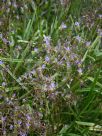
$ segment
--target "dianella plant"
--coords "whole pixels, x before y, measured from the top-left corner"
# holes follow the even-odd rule
[[[0,3],[0,136],[102,136],[102,1],[100,0],[24,0],[1,0]]]

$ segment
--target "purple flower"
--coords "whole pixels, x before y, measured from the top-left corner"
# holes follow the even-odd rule
[[[3,36],[2,35],[1,33],[0,36],[1,40]]]
[[[87,44],[86,45],[87,47],[90,46],[91,42],[89,41],[85,43]]]
[[[71,67],[70,62],[67,62],[67,68],[70,68]]]
[[[13,103],[10,99],[8,102],[9,105],[12,105]]]
[[[79,22],[75,22],[75,26],[79,27],[80,26]]]
[[[19,110],[19,106],[15,106],[15,111],[18,111]]]
[[[18,120],[18,124],[21,125],[22,123],[22,121],[20,120]]]
[[[15,8],[17,8],[17,5],[14,1],[13,6]]]
[[[6,117],[1,117],[2,122],[4,122],[6,119]]]
[[[10,125],[10,130],[12,130],[14,126],[12,125]]]
[[[75,62],[77,65],[81,63],[80,62],[79,60],[75,60]]]
[[[70,48],[69,47],[65,47],[66,50],[69,51],[70,51]]]
[[[70,55],[70,57],[73,61],[75,58],[77,58],[77,55],[73,53]]]
[[[5,44],[9,43],[7,42],[9,41],[5,38],[2,39]]]
[[[31,117],[27,114],[26,116],[28,121],[32,120],[31,119]]]
[[[16,97],[16,93],[15,92],[12,96],[13,98]]]
[[[52,89],[56,87],[55,83],[53,81],[50,85],[50,89],[51,87]]]
[[[99,14],[99,18],[102,19],[102,14]]]
[[[66,29],[67,27],[65,23],[63,22],[60,27],[62,29]]]
[[[82,59],[78,59],[75,61],[77,65],[82,65],[83,62]]]
[[[76,38],[80,43],[81,41],[81,37],[79,36],[80,35],[76,36]]]
[[[82,69],[80,68],[77,70],[79,74],[82,74]]]
[[[51,41],[51,37],[49,36],[45,36],[44,34],[44,42],[45,42],[47,46],[49,46]]]
[[[29,130],[30,124],[30,123],[26,123],[26,126]]]
[[[44,63],[42,66],[42,69],[45,69],[46,65]]]
[[[3,63],[2,59],[1,61],[0,59],[0,65],[4,64]]]
[[[20,136],[27,136],[27,134],[23,132],[20,131]]]
[[[2,86],[6,86],[6,82],[2,82]]]
[[[37,54],[38,51],[38,48],[34,48],[34,50]]]
[[[51,61],[50,60],[50,59],[47,55],[45,58],[46,63],[47,62]]]

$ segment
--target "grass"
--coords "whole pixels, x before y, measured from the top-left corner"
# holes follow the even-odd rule
[[[18,1],[12,2],[0,2],[2,6],[2,10],[0,12],[1,19],[0,24],[1,25],[0,32],[0,136],[76,136],[102,136],[102,63],[101,61],[102,57],[102,13],[101,9],[102,5],[101,0],[97,1],[93,0],[74,0],[65,5],[61,5],[59,1],[55,1],[51,0],[47,1]],[[5,7],[8,9],[5,11]]]

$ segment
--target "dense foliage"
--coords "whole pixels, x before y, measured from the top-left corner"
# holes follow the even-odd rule
[[[0,71],[0,136],[102,136],[102,0],[55,0],[6,0],[2,0],[0,3]]]

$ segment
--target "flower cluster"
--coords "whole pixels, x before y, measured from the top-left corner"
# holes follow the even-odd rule
[[[0,7],[2,12],[0,13],[2,17],[0,21],[0,136],[24,136],[35,135],[40,136],[56,135],[66,122],[70,124],[71,119],[76,119],[76,115],[78,114],[76,108],[81,106],[81,110],[84,104],[80,101],[84,98],[84,93],[80,94],[82,88],[87,88],[90,82],[86,82],[90,79],[92,82],[93,73],[97,67],[100,68],[99,60],[101,55],[101,51],[99,43],[101,43],[102,31],[100,24],[95,28],[95,18],[99,11],[93,12],[91,16],[89,11],[79,19],[69,16],[66,20],[64,19],[60,20],[63,14],[63,8],[61,8],[61,15],[55,18],[55,14],[52,13],[57,13],[53,8],[56,7],[56,3],[53,7],[53,1],[42,1],[40,4],[40,1],[27,0],[23,1],[19,0],[2,0]],[[97,22],[101,22],[102,16],[100,13],[98,16]],[[69,3],[69,1],[60,0],[62,5]],[[46,16],[48,8],[51,3],[51,11],[48,12],[48,16]],[[71,114],[69,118],[64,116],[66,113]],[[97,51],[100,55],[98,59],[96,58]],[[97,80],[97,88],[101,86]],[[95,39],[95,35],[99,37],[99,40]],[[85,99],[86,97],[87,89],[85,92]],[[99,80],[101,81],[101,76],[99,76]],[[91,88],[93,89],[92,84],[91,83]],[[66,13],[64,17],[66,19]],[[50,18],[50,15],[54,17]],[[94,32],[94,35],[90,34]]]
[[[7,97],[7,95],[4,91],[0,91],[0,110],[1,108],[0,113],[0,135],[6,135],[11,133],[17,135],[23,136],[24,134],[24,136],[28,135],[29,131],[35,131],[39,130],[40,132],[40,129],[45,129],[41,127],[43,122],[41,121],[42,117],[40,114],[40,112],[35,111],[32,109],[28,109],[30,108],[27,104],[25,105],[21,105],[18,100],[16,96],[16,94],[14,94],[10,97]]]

